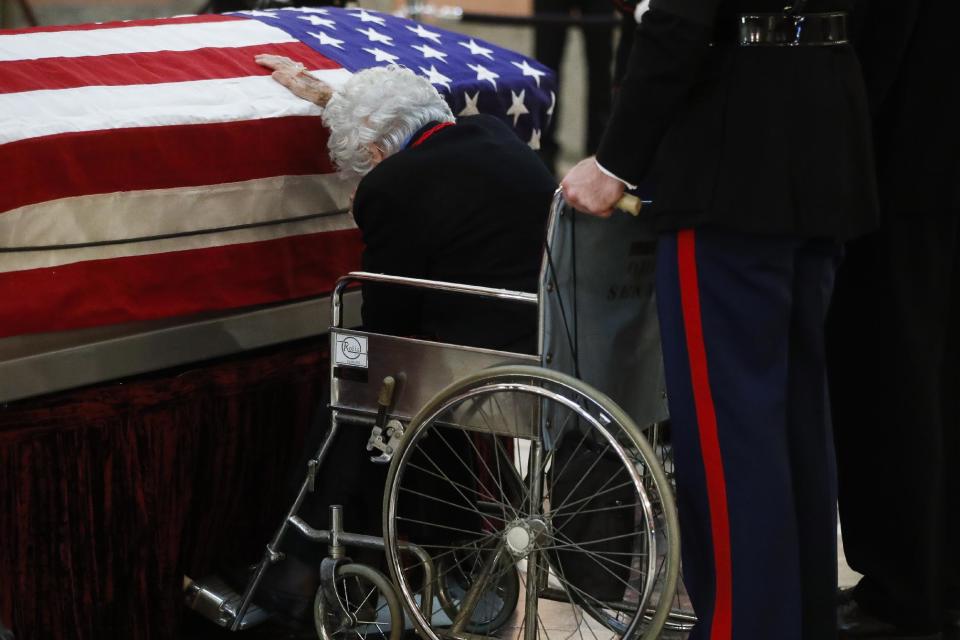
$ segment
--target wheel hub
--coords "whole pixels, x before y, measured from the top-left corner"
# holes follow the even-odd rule
[[[508,525],[504,532],[504,538],[507,550],[517,559],[525,558],[532,551],[536,544],[540,543],[547,536],[547,525],[541,520],[533,518],[515,520]]]

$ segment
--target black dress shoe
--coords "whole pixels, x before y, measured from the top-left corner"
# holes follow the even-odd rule
[[[960,630],[960,608],[947,608],[945,611],[945,627],[950,628],[955,628]]]
[[[960,640],[960,609],[951,609],[949,608],[945,610],[944,633],[944,640]]]
[[[838,606],[837,616],[839,635],[840,640],[868,639],[873,640],[943,640],[943,634],[939,632],[930,633],[913,631],[902,628],[873,616],[866,612],[851,598],[846,602]]]
[[[854,594],[857,587],[852,587],[838,588],[837,593],[837,598],[836,600],[838,607],[842,605],[846,604],[854,600]]]

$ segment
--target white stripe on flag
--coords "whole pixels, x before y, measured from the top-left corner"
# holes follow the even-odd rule
[[[255,20],[231,20],[231,21],[124,27],[75,31],[31,32],[0,36],[0,62],[7,61],[63,57],[77,57],[164,51],[186,51],[210,47],[241,47],[261,44],[297,42],[296,38],[279,29]]]
[[[139,85],[111,86],[89,86],[67,89],[0,94],[0,144],[31,138],[62,133],[140,127],[216,123],[290,116],[321,115],[323,110],[319,106],[297,97],[269,76],[250,77]],[[310,71],[313,75],[337,89],[352,75],[344,69]]]
[[[350,229],[356,228],[352,217],[348,212],[339,215],[310,219],[286,224],[249,228],[225,232],[216,232],[152,241],[123,244],[115,244],[66,250],[7,253],[0,253],[0,273],[59,266],[93,260],[99,260],[210,248],[245,243],[251,243],[301,235]]]
[[[26,206],[0,214],[0,237],[5,248],[75,244],[119,240],[216,229],[275,221],[346,209],[349,205],[349,196],[355,185],[334,174],[280,176],[223,184],[99,194],[59,199]]]

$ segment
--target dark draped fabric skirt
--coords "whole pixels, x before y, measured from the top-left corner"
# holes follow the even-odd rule
[[[0,620],[14,631],[18,640],[102,639],[176,639],[183,611],[181,589],[184,573],[198,579],[222,564],[255,563],[286,508],[285,481],[290,465],[299,461],[303,437],[326,381],[326,343],[318,339],[211,363],[0,406]]]

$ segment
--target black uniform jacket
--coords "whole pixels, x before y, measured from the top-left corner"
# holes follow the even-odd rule
[[[654,186],[654,205],[648,210],[657,229],[666,230],[712,225],[745,232],[845,238],[870,230],[877,224],[877,198],[867,103],[859,63],[851,46],[739,47],[734,42],[738,13],[782,13],[785,0],[654,0],[638,26],[625,80],[597,156],[601,165],[634,184],[649,176]],[[803,12],[848,10],[852,0],[809,0]]]
[[[960,3],[937,0],[904,0],[896,3],[860,0],[854,12],[854,42],[862,63],[873,118],[882,209],[890,215],[960,215],[960,62],[960,39],[956,33],[960,20]]]
[[[440,129],[416,146],[411,146],[384,160],[362,179],[355,196],[354,215],[364,240],[363,268],[367,271],[536,292],[548,212],[556,183],[540,159],[507,125],[492,116],[478,115],[461,119],[456,125]],[[415,335],[463,345],[529,351],[535,348],[536,318],[535,307],[379,285],[364,286],[362,320],[367,330],[398,335]],[[428,126],[412,137],[415,144]]]

